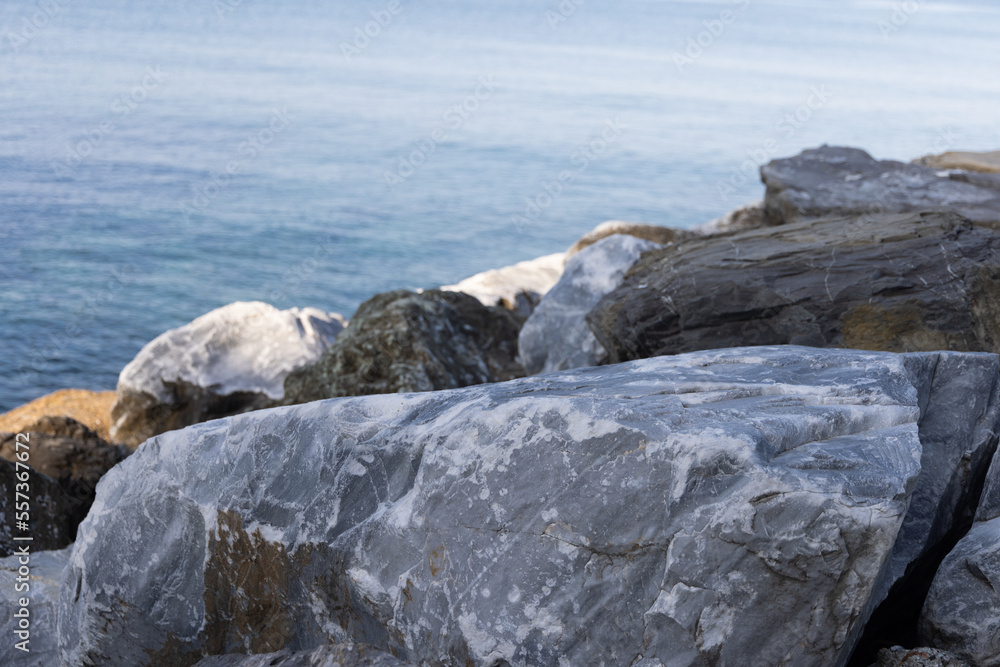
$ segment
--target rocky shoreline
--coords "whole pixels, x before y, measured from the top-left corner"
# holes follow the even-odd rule
[[[14,665],[679,665],[1000,665],[1000,167],[994,153],[953,153],[906,162],[878,161],[859,149],[823,146],[761,167],[764,199],[689,231],[616,221],[603,224],[562,253],[487,272],[439,289],[382,293],[361,305],[351,320],[312,308],[278,310],[264,303],[233,303],[156,337],[122,372],[115,395],[59,392],[1,416],[0,623],[10,638],[21,624],[14,495],[19,478],[17,432],[30,435],[32,464],[31,653],[0,646],[0,663]]]

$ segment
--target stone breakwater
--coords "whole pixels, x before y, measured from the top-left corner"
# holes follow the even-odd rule
[[[34,548],[32,653],[0,646],[0,663],[15,665],[757,665],[1000,665],[1000,457],[1000,184],[993,153],[952,153],[907,163],[875,160],[862,150],[826,146],[762,166],[763,200],[688,231],[617,221],[604,223],[563,253],[488,272],[440,289],[377,294],[347,320],[313,308],[279,310],[262,303],[232,303],[152,340],[122,372],[115,395],[55,395],[0,417],[0,424],[31,439]],[[10,529],[0,531],[0,623],[14,637],[21,566]],[[4,528],[14,526],[15,433],[0,435]]]

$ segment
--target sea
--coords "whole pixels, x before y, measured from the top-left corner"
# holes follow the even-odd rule
[[[1000,149],[1000,6],[987,0],[931,1],[607,0],[321,0],[4,0],[0,13],[0,413],[59,388],[114,389],[121,368],[154,336],[229,302],[260,299],[281,308],[312,306],[349,315],[368,297],[393,288],[433,288],[496,267],[563,250],[602,220],[619,219],[685,228],[705,222],[764,194],[756,171],[761,163],[823,144],[860,146],[879,158],[907,159],[951,149]]]

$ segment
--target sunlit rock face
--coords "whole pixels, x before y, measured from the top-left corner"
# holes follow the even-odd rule
[[[449,391],[335,399],[245,414],[156,436],[103,478],[62,582],[59,606],[60,652],[65,664],[192,665],[208,654],[307,650],[344,641],[364,642],[413,663],[495,665],[736,665],[759,664],[844,665],[871,611],[910,563],[926,552],[963,502],[962,490],[996,442],[998,361],[994,355],[950,353],[899,354],[794,347],[759,347],[696,353],[583,369]]]
[[[315,361],[347,324],[340,315],[312,308],[280,310],[263,302],[236,302],[210,312],[183,326],[165,332],[146,345],[120,373],[116,400],[112,407],[111,439],[134,447],[154,435],[204,421],[262,407],[282,398],[284,380],[292,370]]]

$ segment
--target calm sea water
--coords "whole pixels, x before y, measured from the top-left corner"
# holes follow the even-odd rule
[[[230,301],[260,299],[280,307],[315,306],[350,315],[359,303],[380,290],[437,286],[492,268],[563,249],[600,221],[616,218],[683,227],[699,224],[761,194],[754,163],[824,143],[862,146],[878,157],[906,159],[949,148],[1000,149],[999,9],[991,2],[685,2],[575,0],[464,2],[437,0],[312,1],[242,0],[46,0],[0,3],[0,412],[60,387],[113,389],[119,370],[154,336]]]

